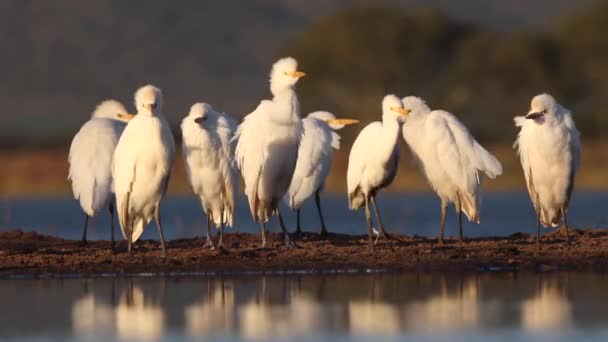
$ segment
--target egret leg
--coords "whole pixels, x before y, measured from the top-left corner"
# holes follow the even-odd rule
[[[384,226],[380,216],[379,209],[376,202],[375,197],[376,196],[371,196],[371,201],[374,208],[375,213],[379,227],[379,233],[376,239],[375,243],[377,243],[381,237],[382,238],[389,239],[390,237],[386,232],[384,228]]]
[[[536,242],[537,248],[540,244],[540,225],[541,209],[539,204],[538,203],[536,207],[538,212],[537,214],[536,221]],[[538,202],[538,197],[537,199],[537,204]]]
[[[215,249],[211,236],[211,214],[207,215],[207,226],[206,237],[206,241],[203,247],[204,248]]]
[[[225,211],[224,213],[225,208],[222,208],[222,217],[221,221],[220,226],[219,238],[217,246],[218,249],[225,249],[225,248],[223,241],[223,237],[224,227],[225,221],[224,223]]]
[[[457,195],[458,201],[458,242],[459,240],[461,244],[462,242],[463,244],[464,240],[462,237],[462,202],[460,199],[460,195]]]
[[[460,203],[459,202],[458,214],[457,212],[458,218],[458,223],[459,235],[459,239],[460,243],[463,243],[464,241],[463,236],[462,217],[462,208]]]
[[[321,207],[320,196],[320,190],[318,189],[315,193],[315,200],[321,224],[321,228],[320,235],[323,237],[327,236],[328,234],[325,224]]]
[[[285,224],[279,209],[277,207],[277,215],[279,219],[280,225],[284,235],[285,246],[289,248],[296,248],[297,246],[290,240],[288,231]]]
[[[87,230],[89,218],[89,217],[85,212],[85,219],[83,231],[81,242],[83,245],[87,245],[87,237],[86,239],[87,234]]]
[[[158,230],[160,240],[161,244],[162,253],[162,257],[166,257],[166,252],[164,238],[161,221],[160,210],[160,204],[156,206],[155,213],[155,219]]]
[[[302,232],[301,228],[300,213],[301,208],[297,208],[299,209],[296,209],[296,223],[297,227],[295,232],[294,234],[297,238],[297,236],[301,236]]]
[[[447,202],[442,201],[441,204],[441,217],[439,235],[438,243],[443,246],[444,240],[444,232],[447,214],[447,209],[448,205]]]
[[[111,242],[111,249],[114,250],[115,246],[115,240],[114,229],[115,231],[114,222],[114,217],[115,209],[113,203],[110,203],[109,207],[110,217],[110,222]]]
[[[368,231],[369,245],[370,251],[373,255],[375,253],[374,244],[372,236],[372,228],[371,215],[369,207],[369,201],[367,195],[365,198],[365,212],[366,220],[368,227]]]
[[[128,252],[129,256],[130,256],[132,252],[133,230],[133,223],[129,216],[129,212],[130,192],[127,192],[126,196],[126,200],[124,206],[121,210],[125,208],[127,209],[125,211],[124,209],[125,216],[124,221],[126,225],[125,229],[126,229],[129,234],[128,245]]]
[[[266,247],[267,249],[266,231],[266,223],[264,218],[260,218],[260,225],[261,229],[262,243],[261,248],[265,249]]]
[[[566,245],[570,243],[569,235],[569,231],[567,220],[566,210],[565,207],[562,207],[561,209],[563,221],[563,226],[565,230]]]

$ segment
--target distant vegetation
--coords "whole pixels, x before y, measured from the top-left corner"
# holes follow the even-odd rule
[[[383,94],[417,95],[426,99],[431,108],[448,110],[456,114],[472,129],[477,137],[486,141],[513,141],[515,133],[511,117],[527,112],[532,95],[549,91],[565,106],[574,111],[577,123],[585,139],[596,139],[608,133],[608,39],[604,36],[608,29],[608,3],[604,2],[555,22],[548,31],[540,33],[519,32],[509,33],[497,33],[485,31],[452,20],[430,10],[409,11],[397,7],[381,6],[367,6],[340,11],[319,21],[290,43],[285,53],[297,56],[304,71],[311,71],[299,87],[304,111],[326,109],[346,117],[359,116],[366,122],[379,119],[379,102]]]

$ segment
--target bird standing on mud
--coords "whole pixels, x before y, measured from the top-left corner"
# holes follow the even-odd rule
[[[138,240],[143,232],[145,225],[154,218],[158,229],[162,250],[162,255],[166,256],[164,240],[160,215],[160,203],[166,193],[170,174],[170,169],[174,159],[175,151],[174,139],[169,126],[162,112],[163,99],[161,90],[151,85],[147,85],[138,89],[135,95],[135,102],[138,113],[129,123],[121,136],[114,155],[113,173],[117,206],[123,235],[128,241],[128,250],[131,254],[132,243]]]
[[[470,222],[480,223],[481,199],[483,172],[492,179],[502,174],[502,167],[499,161],[479,144],[472,136],[467,129],[455,116],[448,112],[440,110],[431,111],[424,101],[418,97],[410,96],[403,99],[404,108],[410,112],[403,126],[403,137],[410,149],[414,158],[422,173],[441,200],[441,218],[438,242],[443,244],[447,207],[450,202],[454,204],[458,217],[459,240],[463,242],[462,221],[462,211],[467,216]]]
[[[301,234],[300,215],[300,209],[304,202],[314,194],[319,217],[321,222],[321,236],[327,235],[327,231],[323,217],[320,201],[320,193],[323,189],[325,180],[330,170],[334,150],[340,150],[340,137],[336,130],[342,129],[346,125],[358,123],[358,120],[346,119],[336,119],[333,114],[325,111],[318,111],[309,114],[306,118],[302,119],[303,125],[303,134],[298,153],[298,158],[292,181],[288,191],[284,199],[291,210],[296,210],[297,220],[296,234]]]
[[[530,197],[537,214],[537,245],[540,240],[540,225],[556,227],[562,222],[565,235],[568,243],[568,227],[566,214],[574,185],[574,180],[579,166],[581,150],[580,138],[570,111],[562,106],[549,94],[536,95],[532,100],[530,112],[525,116],[514,117],[515,125],[521,128],[514,145],[519,154],[521,163]]]
[[[296,82],[305,74],[297,70],[297,61],[291,57],[281,59],[274,64],[270,76],[270,88],[273,95],[273,100],[263,100],[254,111],[246,116],[238,128],[234,140],[238,141],[235,153],[235,158],[245,182],[245,192],[254,221],[259,222],[261,226],[262,242],[263,249],[267,246],[265,233],[267,221],[274,213],[278,213],[278,205],[290,186],[295,168],[298,154],[298,148],[303,130],[298,99],[295,90]],[[284,234],[285,244],[293,247],[284,223],[279,214],[282,229]]]
[[[110,214],[111,243],[114,247],[114,207],[112,199],[112,162],[115,149],[121,134],[129,118],[123,115],[128,112],[120,102],[113,100],[106,100],[98,105],[92,115],[90,120],[86,122],[75,136],[70,147],[68,161],[70,165],[68,178],[72,183],[73,195],[79,202],[85,214],[85,220],[82,237],[82,241],[85,245],[87,241],[87,229],[89,216],[94,216],[103,209],[108,207]]]
[[[217,248],[224,249],[223,236],[224,225],[232,226],[235,203],[236,191],[238,184],[238,176],[233,164],[233,150],[230,141],[236,129],[236,123],[228,115],[217,112],[208,103],[196,103],[191,108],[189,114],[182,122],[181,126],[183,141],[183,152],[186,171],[191,188],[200,201],[207,218],[207,227],[205,247],[214,248],[210,232],[210,228],[212,220],[220,232]]]
[[[354,142],[350,152],[347,174],[347,185],[350,210],[356,210],[364,206],[368,230],[370,250],[374,252],[374,242],[372,238],[372,226],[369,205],[370,200],[373,205],[380,230],[376,242],[379,238],[387,236],[383,225],[375,198],[379,190],[390,185],[394,179],[398,170],[399,151],[398,138],[400,130],[400,123],[408,116],[408,111],[404,109],[401,101],[396,95],[386,95],[382,102],[382,121],[372,122],[363,129]]]

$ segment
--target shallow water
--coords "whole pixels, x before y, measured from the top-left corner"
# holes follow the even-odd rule
[[[28,230],[36,230],[42,233],[76,239],[80,237],[84,217],[76,201],[69,199],[22,199],[0,201],[0,227]],[[535,216],[528,195],[522,191],[513,193],[490,193],[485,195],[482,213],[482,222],[478,225],[465,222],[464,231],[465,235],[470,237],[507,235],[517,232],[535,233]],[[429,193],[412,193],[394,194],[384,193],[379,196],[379,205],[384,223],[389,231],[412,235],[435,236],[438,230],[440,207],[436,196]],[[161,212],[165,226],[165,236],[169,239],[195,236],[203,231],[206,220],[198,203],[193,196],[169,197],[163,204]],[[579,228],[589,228],[606,227],[608,223],[608,192],[575,192],[568,215],[571,226]],[[356,213],[349,211],[345,195],[323,195],[323,207],[328,229],[335,233],[365,234],[366,230],[364,215],[362,209]],[[239,198],[235,220],[234,231],[258,233],[259,229],[252,221],[245,198]],[[91,239],[109,239],[109,214],[104,213],[90,221],[89,235]],[[309,201],[302,210],[303,230],[318,231],[320,225],[313,201]],[[446,234],[456,235],[456,219],[453,208],[449,209]],[[295,228],[295,215],[283,207],[282,211],[291,230]],[[150,225],[144,234],[144,238],[157,239],[157,231]],[[269,230],[280,231],[277,221],[272,219]]]
[[[367,340],[398,340],[406,337],[418,340],[486,341],[491,340],[520,341],[556,341],[560,340],[599,341],[608,339],[608,319],[607,300],[608,276],[595,274],[487,274],[463,276],[421,274],[368,274],[362,275],[241,276],[205,277],[156,277],[32,280],[0,280],[2,300],[0,307],[0,339],[113,340],[188,340],[215,339],[225,341],[260,340],[333,341]]]

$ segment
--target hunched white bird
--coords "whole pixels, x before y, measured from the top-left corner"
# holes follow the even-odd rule
[[[570,111],[562,106],[549,94],[542,94],[534,97],[531,102],[531,109],[526,116],[514,117],[515,125],[521,129],[513,146],[519,155],[527,186],[530,197],[537,214],[537,245],[540,240],[540,225],[557,227],[562,221],[568,243],[568,227],[566,214],[574,185],[574,180],[580,163],[581,145],[579,132],[576,127]]]
[[[146,224],[154,217],[159,233],[163,256],[166,256],[160,213],[160,203],[166,193],[175,152],[175,144],[171,130],[162,112],[163,99],[161,90],[152,85],[147,85],[138,89],[135,95],[135,102],[138,113],[129,123],[125,129],[117,145],[114,156],[113,173],[116,199],[122,233],[128,241],[128,250],[131,254],[131,244],[138,240],[143,231]]]
[[[292,181],[288,191],[284,198],[290,210],[296,210],[297,224],[296,234],[301,234],[300,209],[304,202],[314,194],[321,225],[321,235],[326,236],[327,232],[320,204],[320,193],[323,189],[325,180],[330,170],[334,150],[340,150],[340,136],[336,131],[347,125],[358,123],[358,120],[348,119],[337,119],[332,113],[325,111],[315,111],[302,120],[303,126],[303,133],[298,152],[298,157]]]
[[[270,75],[270,89],[273,95],[273,100],[263,100],[253,112],[247,115],[237,129],[234,139],[237,143],[235,157],[238,166],[244,179],[245,191],[252,216],[261,225],[262,243],[264,249],[267,245],[265,233],[266,223],[272,214],[278,213],[285,240],[286,246],[293,246],[283,221],[278,212],[278,204],[289,188],[295,168],[298,154],[298,148],[303,130],[298,99],[295,90],[295,86],[299,78],[306,74],[297,70],[297,61],[290,57],[278,60],[273,66]]]
[[[183,141],[183,150],[185,166],[189,182],[194,193],[199,199],[207,218],[206,247],[214,248],[210,233],[212,220],[220,233],[217,248],[224,248],[223,237],[224,225],[232,226],[235,205],[236,189],[238,185],[238,176],[233,160],[234,151],[230,141],[236,129],[236,122],[227,115],[216,111],[208,103],[196,103],[191,108],[187,117],[183,119],[181,126]]]
[[[439,243],[443,243],[447,207],[450,202],[454,204],[458,217],[459,239],[463,241],[462,222],[462,211],[471,222],[480,223],[480,218],[483,172],[492,179],[502,174],[502,167],[499,161],[479,144],[472,136],[464,125],[451,113],[441,110],[431,110],[421,98],[410,96],[403,99],[404,109],[411,111],[403,126],[403,137],[410,149],[414,158],[422,173],[441,200],[441,219],[439,235]]]
[[[397,174],[400,150],[398,139],[400,128],[400,123],[408,114],[399,98],[394,95],[386,95],[382,102],[382,121],[375,121],[364,127],[354,142],[350,152],[347,176],[347,185],[350,210],[356,210],[365,205],[365,212],[368,229],[370,251],[374,252],[374,243],[372,239],[372,230],[371,215],[369,209],[369,201],[373,204],[380,231],[376,241],[382,237],[387,237],[375,199],[379,190],[390,185]]]
[[[82,241],[85,245],[87,241],[87,229],[89,216],[94,216],[104,208],[108,208],[110,215],[110,222],[111,242],[114,247],[114,208],[112,198],[112,163],[114,151],[128,118],[122,115],[127,113],[126,109],[120,102],[113,100],[105,100],[98,105],[92,114],[91,119],[86,122],[72,140],[68,157],[69,167],[68,179],[71,180],[74,198],[78,200],[85,214],[85,220],[82,237]]]

